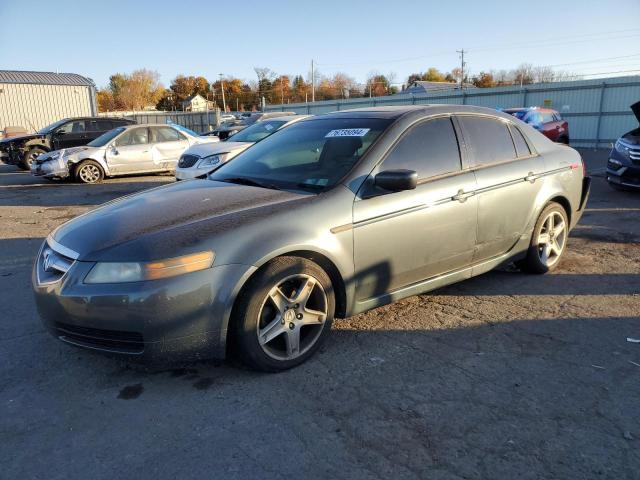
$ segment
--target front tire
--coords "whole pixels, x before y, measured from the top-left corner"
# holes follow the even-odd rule
[[[104,177],[104,172],[100,164],[92,160],[85,160],[76,167],[75,172],[75,178],[77,182],[88,184],[92,184],[101,183]]]
[[[566,249],[566,245],[568,240],[569,226],[567,215],[565,210],[559,203],[551,202],[541,213],[535,226],[526,258],[519,264],[525,271],[538,274],[543,274],[553,270],[557,267],[563,254]]]
[[[232,345],[237,348],[237,354],[244,363],[255,369],[268,372],[277,372],[294,367],[304,362],[316,352],[329,333],[335,310],[335,298],[331,281],[326,272],[316,264],[306,259],[298,257],[279,257],[268,264],[256,273],[240,295],[232,313]]]
[[[35,161],[38,156],[46,152],[46,150],[38,147],[34,147],[29,150],[23,155],[22,162],[18,165],[20,169],[26,170],[30,170],[32,165]]]

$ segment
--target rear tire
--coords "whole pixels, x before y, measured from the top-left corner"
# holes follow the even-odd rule
[[[22,161],[18,165],[20,169],[26,170],[30,170],[33,163],[38,156],[46,152],[46,150],[38,147],[34,147],[27,151],[23,156]]]
[[[551,202],[544,208],[539,217],[534,228],[529,248],[526,257],[523,261],[519,262],[519,266],[525,271],[530,273],[543,274],[552,271],[557,267],[566,248],[569,231],[569,225],[566,211],[559,203]]]
[[[104,172],[100,164],[92,160],[84,160],[74,169],[74,176],[77,182],[88,184],[92,184],[101,183],[104,177]]]
[[[231,320],[231,345],[240,360],[252,368],[267,372],[278,372],[297,366],[305,361],[314,354],[326,338],[330,330],[335,310],[335,298],[330,278],[324,270],[316,264],[306,259],[298,257],[278,257],[257,272],[240,294],[234,307]]]

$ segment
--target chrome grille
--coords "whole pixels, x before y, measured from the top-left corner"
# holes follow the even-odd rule
[[[39,284],[47,284],[56,282],[62,279],[74,263],[74,259],[64,255],[61,253],[53,249],[48,242],[45,242],[37,261],[37,278]]]
[[[186,154],[187,155],[182,155],[179,160],[178,165],[181,168],[189,168],[193,166],[199,159],[199,157],[194,155]]]
[[[629,154],[630,158],[634,164],[640,164],[640,146],[629,146]]]

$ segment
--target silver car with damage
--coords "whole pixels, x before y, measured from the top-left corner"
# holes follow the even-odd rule
[[[112,202],[62,225],[47,237],[34,265],[33,282],[37,307],[46,327],[59,339],[69,344],[153,362],[219,357],[231,352],[256,369],[276,371],[292,367],[311,357],[328,334],[334,317],[346,317],[410,296],[428,291],[481,274],[511,260],[528,272],[544,273],[556,268],[567,247],[568,234],[584,210],[591,184],[578,151],[555,143],[514,117],[481,107],[448,105],[373,108],[345,111],[305,119],[264,139],[203,180],[175,183]]]
[[[59,179],[70,178],[82,183],[99,183],[105,177],[136,174],[170,172],[175,170],[180,155],[192,145],[217,142],[218,138],[198,136],[195,132],[175,124],[151,124],[118,127],[107,132],[86,145],[53,151],[38,156],[31,166],[31,174],[51,179]]]

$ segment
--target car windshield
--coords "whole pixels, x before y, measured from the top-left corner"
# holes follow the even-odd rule
[[[277,132],[261,141],[235,158],[210,175],[211,180],[258,185],[268,188],[300,190],[312,192],[320,192],[331,189],[355,166],[371,145],[390,124],[393,120],[366,118],[331,118],[299,122]]]
[[[242,130],[236,134],[230,137],[229,141],[238,142],[250,142],[254,143],[259,141],[274,133],[288,121],[273,121],[260,122],[253,125]]]
[[[125,130],[125,127],[120,127],[113,129],[106,132],[87,144],[87,146],[94,147],[100,147],[104,146]]]
[[[170,124],[169,126],[185,133],[186,133],[191,136],[195,137],[199,136],[199,134],[188,128],[178,124]]]
[[[42,134],[47,134],[68,121],[68,119],[62,119],[47,126],[38,131],[37,133]]]

